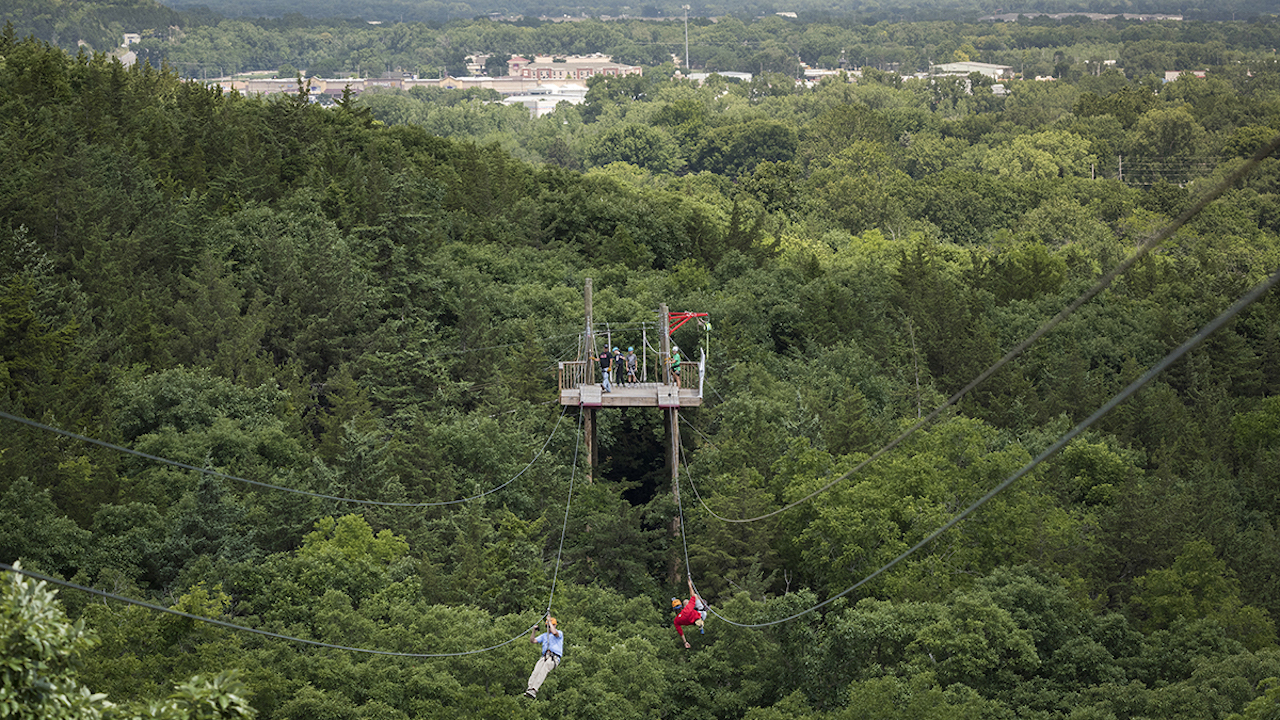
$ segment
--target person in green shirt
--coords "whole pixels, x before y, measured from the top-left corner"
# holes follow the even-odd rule
[[[681,357],[679,347],[673,345],[670,360],[669,358],[670,369],[677,389],[679,389],[681,384],[681,378],[680,374],[681,364]]]

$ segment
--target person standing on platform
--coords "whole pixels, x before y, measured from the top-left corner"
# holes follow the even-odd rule
[[[679,389],[681,384],[680,369],[681,371],[681,358],[680,351],[678,346],[673,345],[670,359],[669,360],[670,368],[674,381],[675,386]]]
[[[627,380],[628,384],[638,384],[637,372],[638,370],[638,360],[633,347],[629,346],[627,355],[625,359]]]
[[[612,389],[611,382],[611,374],[612,354],[608,347],[599,354],[598,360],[600,367],[602,382],[602,390],[606,393],[610,393]]]
[[[625,386],[625,378],[623,371],[624,357],[617,346],[612,349],[613,354],[612,363],[612,367],[615,374],[614,381]]]

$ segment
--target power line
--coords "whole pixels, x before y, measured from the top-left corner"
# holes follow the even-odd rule
[[[969,383],[928,414],[850,470],[803,497],[768,513],[754,517],[733,519],[719,517],[726,522],[745,523],[766,519],[804,503],[859,472],[873,462],[897,447],[921,428],[928,424],[999,370],[1026,351],[1031,345],[1071,316],[1079,308],[1111,285],[1117,277],[1127,271],[1155,247],[1168,238],[1219,196],[1234,185],[1280,146],[1280,133],[1275,137],[1171,223],[1142,243],[1132,256],[1124,260],[1079,297]]]
[[[500,643],[474,650],[446,653],[412,653],[346,646],[301,638],[235,624],[230,622],[198,615],[105,591],[27,570],[18,566],[0,562],[0,569],[104,598],[229,629],[315,647],[384,656],[415,658],[441,658],[458,657],[479,654],[503,647],[523,637],[537,627],[537,622],[526,628],[519,634]],[[581,443],[581,427],[579,427],[577,444],[575,450],[558,551],[545,614],[549,614],[554,597],[567,529],[578,456]]]
[[[544,454],[565,415],[567,408],[562,408],[560,416],[543,446],[529,463],[514,476],[500,485],[470,497],[447,501],[419,503],[393,502],[358,499],[335,496],[248,479],[146,453],[58,428],[0,410],[0,418],[6,419],[108,449],[222,479],[234,481],[265,489],[276,490],[320,499],[361,505],[408,508],[436,507],[462,503],[483,497],[503,489],[520,477]]]
[[[721,615],[708,605],[708,609],[719,618],[732,625],[744,628],[761,628],[788,622],[815,611],[848,594],[889,570],[963,520],[1062,448],[1180,358],[1225,324],[1246,307],[1253,303],[1280,281],[1279,269],[1239,299],[1230,307],[1124,389],[1036,457],[957,515],[904,552],[850,587],[807,609],[780,619],[763,623],[738,623]],[[681,534],[685,549],[686,569],[688,568],[688,550],[684,530],[682,504],[679,508],[681,520]]]

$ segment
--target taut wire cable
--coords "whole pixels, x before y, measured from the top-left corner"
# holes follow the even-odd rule
[[[721,615],[708,605],[710,612],[731,625],[744,628],[762,628],[787,622],[817,610],[850,593],[889,570],[963,520],[1058,451],[1097,421],[1144,386],[1168,367],[1280,282],[1280,270],[1277,270],[1181,345],[1167,355],[1139,378],[1114,396],[1086,419],[1074,427],[1036,457],[946,523],[869,575],[848,588],[807,609],[780,619],[763,623],[738,623]],[[688,550],[684,530],[682,504],[679,508],[681,523],[681,534],[685,549],[686,571],[688,568]]]
[[[1077,309],[1111,285],[1117,277],[1128,270],[1160,243],[1169,238],[1172,234],[1243,177],[1280,146],[1280,133],[1276,136],[1172,222],[1139,245],[1135,253],[1116,266],[1083,294],[998,360],[986,370],[932,411],[905,430],[887,444],[843,474],[805,496],[768,513],[754,517],[733,519],[716,516],[725,522],[746,523],[761,520],[781,513],[809,500],[859,472],[868,465],[894,449],[921,428],[934,420],[947,408],[953,405],[996,372],[1023,353],[1035,342],[1071,316]]]
[[[503,642],[474,650],[446,653],[413,653],[354,647],[306,639],[240,625],[219,619],[197,615],[71,582],[0,562],[0,569],[100,597],[229,629],[314,647],[383,656],[414,658],[444,658],[474,655],[498,649],[524,637],[538,626],[537,622],[529,626],[519,634]],[[579,427],[579,440],[575,452],[559,546],[547,607],[549,613],[555,589],[567,527],[581,435]]]
[[[281,491],[321,499],[360,505],[407,508],[438,507],[468,502],[502,490],[524,474],[544,453],[555,435],[566,412],[566,408],[562,408],[559,418],[541,449],[516,475],[498,486],[469,497],[447,501],[419,503],[378,501],[328,495],[244,478],[146,453],[58,428],[0,410],[0,418],[9,420],[115,451],[218,478],[242,483],[261,488]]]

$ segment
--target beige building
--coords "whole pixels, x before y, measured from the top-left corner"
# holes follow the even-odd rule
[[[932,67],[933,74],[952,75],[967,75],[973,72],[978,72],[994,79],[998,79],[1006,77],[1012,77],[1015,71],[1013,67],[987,63],[967,62],[960,62],[939,64]]]
[[[583,81],[598,75],[619,76],[642,73],[642,67],[614,63],[610,57],[602,54],[588,56],[575,56],[563,57],[539,56],[530,61],[513,57],[509,62],[509,71],[512,75],[526,80]]]

